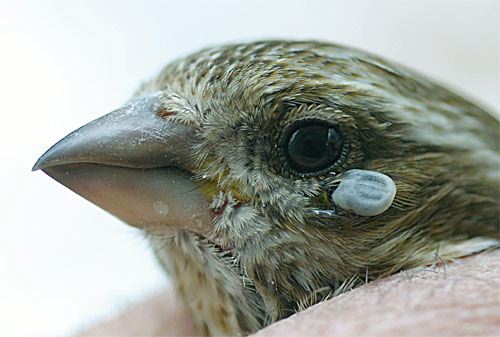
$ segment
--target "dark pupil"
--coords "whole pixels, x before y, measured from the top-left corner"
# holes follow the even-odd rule
[[[333,164],[339,157],[341,146],[341,140],[338,132],[333,127],[326,125],[310,125],[298,129],[292,133],[287,146],[289,160],[293,169],[300,172],[312,172],[322,170]]]

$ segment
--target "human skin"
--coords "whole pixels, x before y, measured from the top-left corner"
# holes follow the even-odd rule
[[[278,336],[387,336],[490,336],[500,335],[500,249],[479,254],[443,264],[436,255],[436,265],[407,271],[382,279],[370,283],[309,308],[288,318],[273,324],[256,333],[255,337]],[[78,336],[187,336],[200,335],[188,311],[175,297],[169,289],[164,292],[132,307],[117,318],[90,328],[78,334]]]

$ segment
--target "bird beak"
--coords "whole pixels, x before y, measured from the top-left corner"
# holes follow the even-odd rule
[[[170,226],[194,232],[202,235],[206,233],[211,224],[208,200],[199,189],[190,172],[194,166],[191,151],[195,130],[191,127],[172,122],[159,116],[160,106],[158,94],[137,98],[125,106],[91,122],[72,132],[54,145],[40,157],[34,166],[33,171],[40,169],[57,181],[130,225],[141,228],[155,228],[159,226]]]

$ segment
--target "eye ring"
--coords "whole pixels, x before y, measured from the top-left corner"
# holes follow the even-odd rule
[[[295,121],[286,127],[280,142],[285,158],[290,169],[294,172],[302,176],[323,174],[328,171],[337,164],[342,161],[346,154],[346,147],[347,143],[342,129],[339,125],[319,119],[304,119]]]

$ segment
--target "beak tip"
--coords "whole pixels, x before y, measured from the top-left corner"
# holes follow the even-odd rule
[[[36,162],[33,166],[31,170],[33,172],[38,170],[42,170],[50,166],[53,166],[54,164],[52,159],[51,161],[51,157],[53,157],[49,155],[49,151],[48,151],[42,155]]]
[[[32,172],[36,171],[41,169],[43,162],[42,157],[40,157],[36,162],[31,169]]]
[[[64,152],[65,148],[60,146],[60,141],[47,150],[44,154],[40,156],[34,165],[31,170],[33,172],[38,170],[42,170],[49,167],[60,165],[65,163],[65,159]]]

